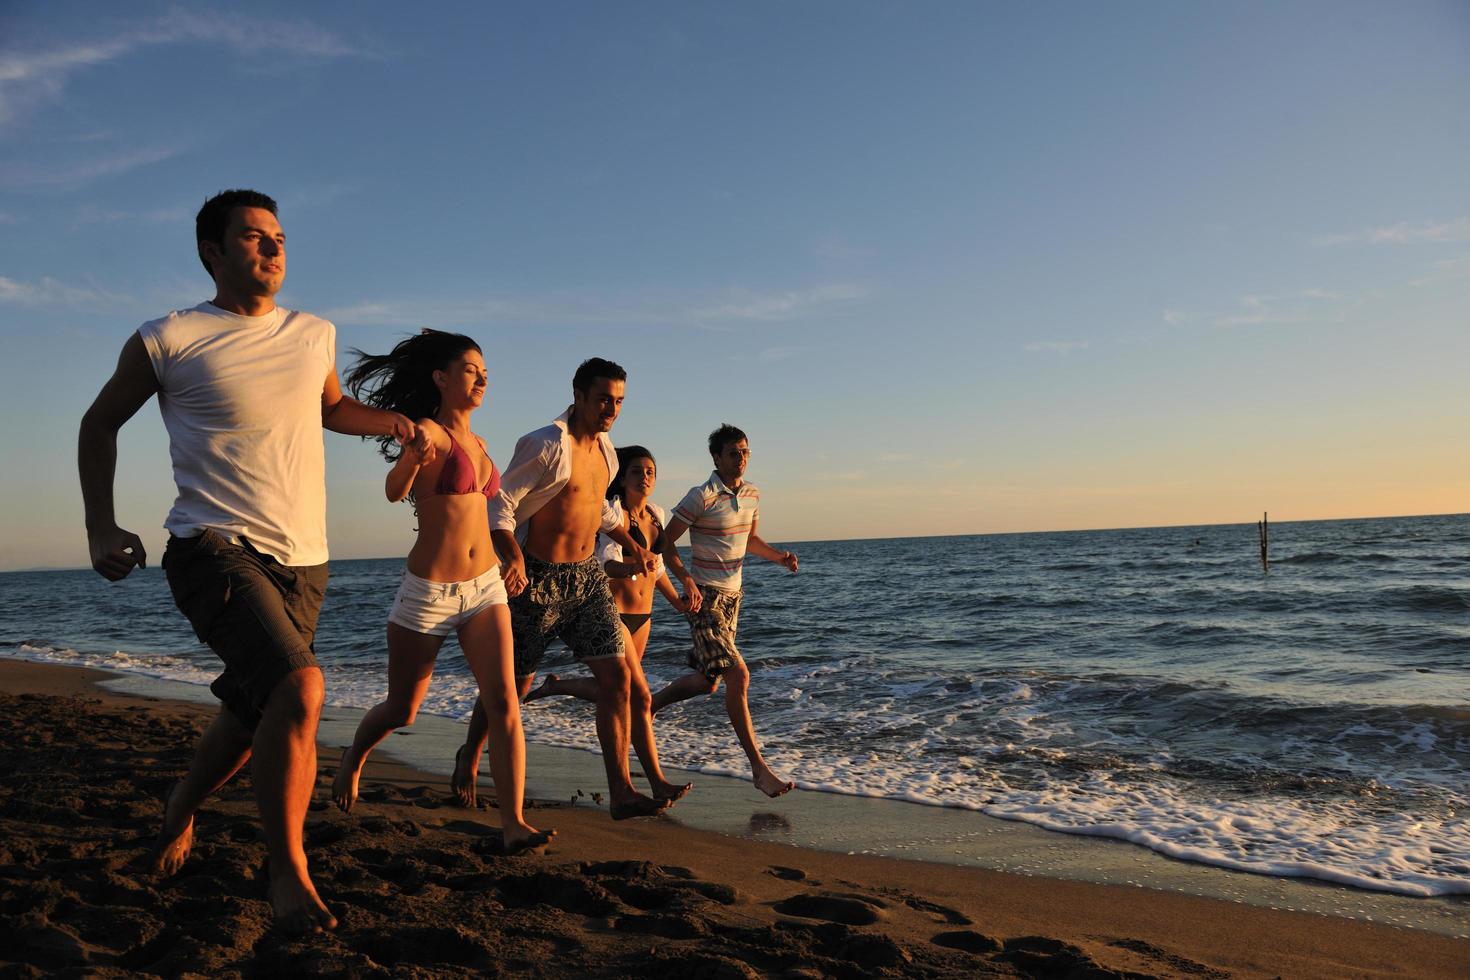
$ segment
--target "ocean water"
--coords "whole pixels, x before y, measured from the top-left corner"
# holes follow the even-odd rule
[[[740,643],[752,668],[751,706],[768,760],[805,789],[968,809],[1061,832],[1123,839],[1172,857],[1261,874],[1304,877],[1409,895],[1470,894],[1470,515],[1278,524],[1273,527],[1271,573],[1260,572],[1255,525],[826,542],[795,545],[803,566],[797,577],[763,561],[747,565]],[[113,669],[204,684],[218,668],[173,608],[160,572],[149,568],[114,586],[85,570],[0,574],[0,655]],[[366,708],[385,691],[383,630],[402,561],[336,561],[317,641],[331,703]],[[748,771],[717,697],[678,704],[658,716],[657,733],[666,765],[740,776]],[[531,741],[595,751],[591,705],[553,697],[526,707],[525,728]],[[681,619],[658,600],[645,669],[655,687],[682,674],[688,638]],[[466,718],[475,698],[473,683],[451,639],[423,710]],[[541,666],[565,675],[579,671],[559,645]]]

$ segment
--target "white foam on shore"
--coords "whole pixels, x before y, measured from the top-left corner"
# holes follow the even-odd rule
[[[786,730],[773,723],[775,711],[757,714],[769,761],[807,790],[966,809],[1059,832],[1128,841],[1173,858],[1262,875],[1300,877],[1409,896],[1470,895],[1470,820],[1457,814],[1434,817],[1397,812],[1368,798],[1321,798],[1264,793],[1238,800],[1202,798],[1200,788],[1168,776],[1159,764],[1078,770],[1063,778],[1068,752],[1046,744],[1069,730],[1053,717],[1031,684],[996,684],[986,707],[1002,717],[1016,738],[957,754],[944,735],[953,715],[925,726],[883,699],[869,700],[861,711],[822,703],[820,670],[799,677],[800,685],[767,684],[770,692],[790,692],[781,716],[801,719]],[[665,765],[717,775],[748,777],[748,763],[730,733],[719,697],[690,701],[659,716],[660,753]],[[168,654],[85,654],[71,649],[21,644],[0,654],[40,662],[94,667],[195,684],[209,684],[217,670]],[[523,715],[528,741],[597,752],[590,705],[553,697],[526,707]],[[383,698],[387,678],[382,672],[332,669],[327,682],[330,705],[367,708]],[[467,718],[478,695],[471,677],[440,669],[421,710],[462,721]],[[880,751],[833,751],[860,744],[843,732],[881,733],[891,728],[895,735]],[[1433,747],[1432,732],[1415,730],[1404,743],[1417,751]],[[1022,785],[1016,781],[1017,758],[1036,758]],[[944,770],[931,771],[930,760],[943,760]],[[652,687],[672,678],[649,677]]]
[[[219,673],[218,669],[207,670],[188,658],[166,654],[143,654],[115,651],[108,653],[86,653],[70,648],[22,643],[8,650],[0,650],[0,655],[36,662],[125,672],[160,679],[207,686]]]

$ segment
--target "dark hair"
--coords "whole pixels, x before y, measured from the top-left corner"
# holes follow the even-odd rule
[[[614,381],[626,381],[626,372],[620,365],[602,358],[594,357],[586,360],[580,365],[574,375],[573,386],[575,391],[584,392],[588,391],[596,379],[602,378]]]
[[[708,438],[708,448],[712,457],[718,457],[728,445],[748,438],[743,431],[727,423],[722,423],[720,427],[713,431]]]
[[[414,420],[434,417],[440,408],[441,396],[432,379],[432,372],[446,369],[454,360],[470,350],[482,351],[474,340],[464,335],[425,329],[419,334],[401,341],[387,355],[369,355],[357,349],[350,350],[357,359],[345,378],[346,387],[353,397],[372,407],[400,413]],[[396,461],[402,453],[401,447],[391,435],[374,437],[383,456],[390,461]]]
[[[606,500],[623,499],[623,481],[628,469],[636,459],[647,458],[657,466],[656,460],[651,452],[640,444],[617,448],[618,469],[606,492]]]
[[[220,192],[205,202],[196,216],[196,243],[211,242],[223,248],[225,235],[233,210],[239,207],[251,207],[264,209],[275,215],[278,211],[276,202],[268,196],[257,191],[245,189],[233,189]],[[201,254],[199,259],[213,278],[214,271]]]

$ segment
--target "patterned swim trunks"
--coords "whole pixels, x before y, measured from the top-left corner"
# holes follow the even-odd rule
[[[717,679],[723,671],[742,660],[735,642],[742,591],[731,591],[701,584],[703,602],[699,611],[689,616],[693,646],[688,659],[689,668],[702,673],[711,680]]]
[[[526,553],[524,557],[528,586],[509,601],[514,647],[516,677],[526,677],[535,673],[537,664],[553,639],[559,638],[569,647],[577,660],[585,662],[624,656],[623,633],[606,575],[596,556],[574,563],[548,563]]]

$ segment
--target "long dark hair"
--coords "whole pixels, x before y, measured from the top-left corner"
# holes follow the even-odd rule
[[[403,340],[386,355],[370,355],[356,348],[350,352],[358,358],[344,380],[352,397],[370,406],[402,414],[413,420],[436,417],[442,398],[432,378],[433,371],[446,369],[456,359],[471,350],[483,353],[477,343],[468,336],[428,329]],[[391,435],[372,437],[378,442],[380,453],[390,462],[397,461],[403,450]]]
[[[623,496],[623,481],[628,469],[635,460],[647,457],[657,468],[657,463],[652,453],[645,447],[637,445],[616,448],[618,470],[606,492],[606,499],[610,501],[615,499],[622,500]]]

